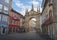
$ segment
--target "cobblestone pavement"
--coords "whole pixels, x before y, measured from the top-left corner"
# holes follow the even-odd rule
[[[34,32],[29,32],[27,33],[12,33],[7,35],[1,36],[0,35],[0,40],[48,40],[46,39],[41,37],[38,33]]]

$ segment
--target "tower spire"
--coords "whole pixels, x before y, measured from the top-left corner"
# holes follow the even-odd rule
[[[25,11],[26,15],[28,15],[28,8],[26,8]]]
[[[40,6],[38,7],[37,5],[37,12],[40,13]]]
[[[40,6],[39,8],[39,14],[40,12]]]
[[[33,2],[32,3],[32,10],[31,8],[32,12],[34,9]],[[32,1],[33,1],[33,0],[32,0]]]
[[[26,14],[28,12],[28,8],[26,8]]]
[[[32,4],[32,10],[34,10],[33,3]]]
[[[38,5],[37,7],[37,13],[38,11]]]

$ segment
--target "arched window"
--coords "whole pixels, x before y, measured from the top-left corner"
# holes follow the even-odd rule
[[[52,10],[50,10],[49,13],[49,17],[52,17]]]
[[[50,21],[52,21],[52,10],[50,10],[49,13]]]

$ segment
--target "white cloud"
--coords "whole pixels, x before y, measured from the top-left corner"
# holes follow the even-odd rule
[[[20,12],[24,17],[25,13],[24,11],[23,11]]]
[[[31,1],[30,0],[29,4],[33,4],[35,12],[36,10],[37,12],[37,7],[40,7],[40,2],[39,2],[35,0]]]
[[[25,5],[18,0],[12,0],[15,2],[16,6],[22,9],[22,11],[20,11],[21,14],[24,15],[25,15],[25,10],[27,7],[29,12],[31,10],[31,6],[28,5],[24,6]],[[33,3],[34,7],[34,10],[37,11],[37,5],[38,7],[40,3],[35,0],[32,1],[28,3],[31,4]],[[42,10],[40,7],[40,12]],[[19,11],[17,9],[18,13]]]
[[[24,16],[25,15],[24,10],[19,12],[17,9],[16,11],[20,13]]]
[[[40,8],[40,12],[42,12],[42,8]]]
[[[42,0],[38,0],[41,2],[42,2]]]
[[[42,12],[42,8],[40,6],[40,12]],[[37,8],[34,8],[35,11],[37,11]]]
[[[18,0],[12,0],[15,2],[16,6],[22,9],[22,11],[15,10],[21,13],[23,15],[25,15],[24,11],[25,13],[25,6],[22,4],[24,3],[22,3]]]
[[[35,6],[40,4],[38,1],[34,0],[32,1],[30,1],[29,4],[33,4]]]
[[[37,11],[37,8],[34,8],[35,11]]]
[[[16,3],[17,6],[20,7],[24,5],[20,3]]]
[[[35,4],[33,5],[38,5],[40,3],[36,1],[32,1],[31,3]]]
[[[16,4],[16,6],[20,7],[18,8],[23,8],[24,5],[22,5],[24,4],[19,1],[15,2]]]

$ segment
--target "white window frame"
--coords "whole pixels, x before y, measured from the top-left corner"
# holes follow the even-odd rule
[[[2,21],[8,22],[8,16],[4,15],[3,14]],[[6,17],[7,17],[7,18],[6,19]]]

